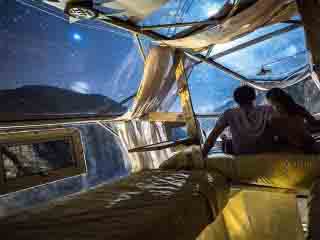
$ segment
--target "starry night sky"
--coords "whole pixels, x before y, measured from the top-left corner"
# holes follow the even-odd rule
[[[90,23],[72,24],[50,15],[12,0],[1,0],[0,5],[1,12],[0,23],[0,42],[1,62],[0,66],[1,80],[0,89],[12,89],[27,85],[46,85],[69,89],[83,93],[98,94],[104,95],[118,101],[132,94],[137,90],[143,69],[143,64],[135,44],[128,34],[114,34],[108,27]],[[63,17],[63,14],[57,11],[53,14]]]
[[[143,72],[143,63],[134,39],[127,33],[112,29],[102,23],[90,21],[82,21],[77,24],[69,24],[61,11],[43,4],[37,4],[30,0],[0,0],[1,15],[0,20],[0,71],[1,77],[0,89],[13,89],[27,85],[42,85],[53,86],[88,94],[100,94],[108,97],[116,101],[120,101],[136,92]],[[305,50],[305,46],[303,30],[299,29],[284,35],[230,55],[220,59],[218,61],[248,77],[255,77],[263,65],[272,63],[273,79],[300,66],[306,62],[306,54],[294,56]],[[213,112],[232,101],[232,92],[240,83],[218,70],[201,63],[194,70],[189,81],[195,110],[200,113]],[[202,20],[213,14],[225,1],[219,0],[199,0],[200,5],[193,3],[186,13],[178,18],[182,21]],[[170,0],[168,4],[141,23],[146,25],[171,22],[168,15],[174,16],[179,5],[177,0]],[[214,54],[244,41],[261,35],[283,26],[283,24],[259,30],[243,38],[227,44],[216,45],[213,50]],[[174,105],[172,111],[179,111],[178,103]],[[41,10],[22,4],[24,2],[41,9]],[[276,61],[284,57],[290,57],[279,62]]]

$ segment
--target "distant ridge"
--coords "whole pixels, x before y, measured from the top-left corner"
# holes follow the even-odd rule
[[[31,86],[25,86],[20,88],[9,90],[0,90],[0,118],[1,120],[1,114],[17,115],[38,114],[108,114],[117,114],[124,113],[127,109],[115,101],[105,96],[94,94],[84,94],[65,89],[55,87],[38,85]]]

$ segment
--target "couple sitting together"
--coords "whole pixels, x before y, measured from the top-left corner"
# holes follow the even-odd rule
[[[277,152],[281,151],[292,152],[315,153],[320,152],[320,149],[316,147],[316,142],[311,134],[311,130],[320,125],[318,121],[303,107],[295,103],[292,97],[280,88],[274,88],[268,91],[266,95],[267,99],[271,106],[267,105],[255,106],[256,93],[254,89],[248,86],[241,86],[234,91],[234,100],[240,107],[231,109],[224,112],[209,135],[203,148],[203,157],[206,157],[211,148],[215,145],[217,139],[227,127],[230,127],[232,138],[231,148],[228,149],[226,153],[238,155],[241,154],[254,154],[264,152]]]

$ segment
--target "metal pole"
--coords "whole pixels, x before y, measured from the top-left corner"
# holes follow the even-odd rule
[[[137,92],[135,93],[134,94],[119,102],[120,105],[123,105],[135,98],[135,97],[137,94]]]
[[[54,116],[50,119],[48,119],[48,117],[44,115],[42,118],[33,119],[27,120],[21,120],[17,121],[13,120],[7,121],[1,121],[0,124],[0,130],[10,129],[33,128],[41,128],[54,127],[77,124],[88,124],[92,123],[97,124],[98,120],[99,121],[111,122],[122,121],[119,117],[121,116],[119,114],[118,118],[114,117],[100,117],[96,116],[92,117],[87,116],[79,117],[66,118],[62,116]]]
[[[137,42],[140,54],[144,62],[146,62],[146,57],[145,53],[141,40],[139,36],[139,34],[134,34],[136,39],[136,43]]]
[[[219,53],[214,55],[210,57],[210,59],[215,60],[217,59],[233,53],[235,52],[251,46],[270,39],[272,38],[283,34],[294,30],[302,26],[298,24],[291,24],[291,25],[286,27],[267,34],[254,39],[231,48]]]
[[[243,76],[224,66],[216,62],[209,58],[210,59],[208,59],[203,56],[199,54],[189,53],[191,52],[185,51],[185,54],[191,58],[195,59],[196,60],[201,61],[208,64],[213,66],[226,73],[237,79],[237,80],[244,81],[248,82],[249,80]]]
[[[196,117],[199,118],[216,118],[220,117],[222,113],[209,113],[207,114],[196,114]]]
[[[216,25],[218,21],[216,20],[208,20],[204,21],[188,22],[182,23],[164,24],[148,26],[143,26],[142,25],[141,30],[157,30],[165,28],[177,27],[181,27],[194,26],[192,27],[200,26],[205,25],[203,24],[209,25],[213,24]]]
[[[185,52],[186,55],[196,60],[201,61],[205,63],[215,67],[229,75],[237,80],[245,82],[248,85],[256,89],[264,91],[269,89],[267,89],[254,83],[248,79],[241,75],[222,65],[210,59],[207,59],[203,56],[199,54],[193,54],[189,52]]]
[[[130,32],[134,34],[140,34],[147,37],[152,39],[153,40],[159,41],[163,40],[167,40],[169,39],[165,36],[152,31],[144,30],[141,29],[141,27],[139,27],[126,21],[121,20],[113,17],[109,17],[108,19],[100,19],[100,21],[104,22],[104,23],[117,28]]]

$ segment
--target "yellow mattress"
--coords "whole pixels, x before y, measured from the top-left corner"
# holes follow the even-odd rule
[[[197,158],[195,152],[199,151],[194,145],[184,151],[177,153],[160,166],[161,169],[173,169],[186,170],[207,168],[207,170],[215,170],[220,172],[231,179],[238,182],[243,182],[276,187],[298,189],[309,189],[314,180],[320,176],[320,154],[312,154],[290,153],[286,152],[280,153],[267,153],[247,155],[242,155],[236,156],[224,154],[210,154],[206,160],[201,160],[201,158]]]

